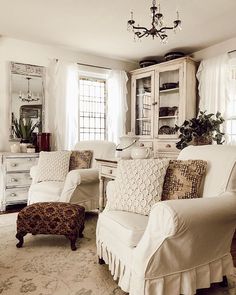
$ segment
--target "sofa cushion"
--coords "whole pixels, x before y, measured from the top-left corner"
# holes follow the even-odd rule
[[[207,166],[207,162],[202,160],[189,160],[185,161],[181,160],[171,160],[168,167],[165,177],[163,188],[162,196],[162,200],[181,199],[185,199],[196,198],[200,197],[200,190],[203,177],[205,174]]]
[[[152,205],[161,200],[164,179],[169,162],[167,159],[139,159],[135,160],[120,160],[118,163],[117,176],[114,182],[115,187],[114,194],[108,196],[107,204],[106,207],[110,210],[119,210],[147,215],[148,215],[151,209]]]
[[[82,169],[86,169],[90,168],[91,164],[91,162],[93,155],[93,151],[89,150],[83,150],[79,151],[72,151],[71,154],[70,159],[70,163],[69,170]]]
[[[113,235],[114,234],[119,233],[119,240],[123,243],[130,247],[136,247],[142,236],[146,228],[148,221],[148,216],[146,216],[134,213],[121,211],[105,211],[99,215],[99,224],[103,227]]]

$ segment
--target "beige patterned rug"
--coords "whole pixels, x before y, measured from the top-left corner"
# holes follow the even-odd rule
[[[101,266],[97,264],[97,259],[95,241],[95,232],[97,216],[94,214],[87,215],[86,222],[85,237],[78,242],[78,249],[74,252],[70,250],[69,241],[61,236],[39,236],[26,235],[24,248],[18,249],[15,246],[16,242],[15,235],[16,212],[10,214],[0,215],[0,295],[19,295],[23,294],[32,295],[125,295],[113,280],[106,265]],[[231,278],[230,288],[223,288],[216,285],[210,289],[198,291],[198,294],[221,295],[235,295],[236,291],[235,284],[236,280],[236,276]]]

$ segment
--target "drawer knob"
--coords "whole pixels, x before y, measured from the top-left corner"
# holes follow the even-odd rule
[[[11,182],[16,182],[19,181],[15,178],[11,178]]]
[[[11,197],[15,197],[16,195],[16,193],[11,193],[10,195]]]
[[[166,147],[167,148],[171,148],[171,145],[170,144],[166,144],[165,148]]]
[[[16,167],[18,165],[16,163],[12,163],[11,166],[12,167]]]
[[[112,174],[113,172],[113,170],[111,168],[109,171],[109,174]]]

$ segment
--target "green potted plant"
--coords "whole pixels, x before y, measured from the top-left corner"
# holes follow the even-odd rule
[[[16,137],[21,139],[21,142],[28,143],[32,142],[32,135],[35,128],[39,127],[40,122],[33,124],[31,119],[29,118],[20,118],[18,123],[17,118],[13,118],[12,123],[13,127],[13,131]]]
[[[199,145],[212,144],[213,141],[216,141],[217,144],[221,144],[224,143],[224,133],[220,129],[221,124],[223,124],[224,120],[219,111],[215,114],[207,114],[206,111],[200,111],[198,117],[190,120],[185,120],[181,126],[176,126],[176,131],[179,131],[179,135],[180,141],[176,143],[176,147],[181,150],[191,144],[194,145]]]

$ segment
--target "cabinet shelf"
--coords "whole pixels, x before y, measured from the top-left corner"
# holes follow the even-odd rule
[[[158,134],[158,138],[163,139],[177,139],[178,138],[178,134],[177,133],[175,134]]]
[[[159,119],[176,119],[179,117],[177,116],[159,116]]]
[[[178,92],[179,90],[179,86],[178,88],[174,88],[161,90],[158,92],[161,94],[170,93],[174,92]]]
[[[151,92],[144,92],[146,93],[136,94],[137,97],[139,97],[142,96],[140,97],[145,96],[151,96]]]
[[[140,121],[151,121],[151,118],[138,118],[135,120]]]

